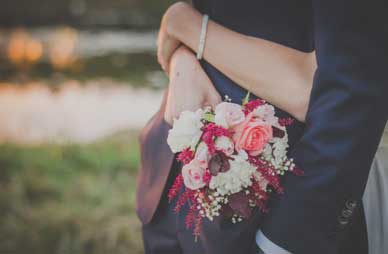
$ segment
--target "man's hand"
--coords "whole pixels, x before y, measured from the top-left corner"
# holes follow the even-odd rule
[[[205,106],[214,106],[221,102],[221,97],[214,87],[212,83],[193,53],[185,47],[179,47],[172,56],[170,64],[170,79],[168,95],[165,114],[165,120],[172,125],[174,118],[178,118],[181,112],[188,110],[194,111]]]
[[[175,51],[180,46],[181,42],[171,35],[171,28],[175,19],[178,15],[184,15],[184,12],[188,9],[193,9],[189,4],[182,2],[177,2],[168,8],[163,16],[160,27],[157,40],[157,55],[158,61],[162,68],[166,73],[169,73],[170,62],[171,58]]]

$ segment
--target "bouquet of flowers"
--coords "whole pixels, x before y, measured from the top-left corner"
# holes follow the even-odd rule
[[[288,142],[286,127],[292,123],[292,119],[280,119],[275,116],[275,108],[261,99],[249,100],[249,92],[241,105],[233,103],[227,100],[219,104],[213,109],[209,107],[192,112],[188,111],[182,112],[179,118],[174,120],[173,126],[169,133],[167,141],[172,151],[177,154],[177,160],[183,163],[182,169],[168,193],[168,197],[170,201],[178,197],[174,212],[178,212],[187,202],[190,207],[185,221],[187,228],[193,228],[195,237],[199,235],[201,222],[205,217],[212,221],[214,217],[222,215],[230,218],[233,223],[237,223],[250,216],[255,208],[262,212],[268,212],[266,204],[272,191],[282,194],[283,190],[279,178],[287,172],[292,172],[298,175],[304,173],[294,165],[293,159],[287,158]]]

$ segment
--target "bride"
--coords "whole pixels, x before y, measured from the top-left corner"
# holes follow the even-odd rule
[[[195,244],[189,230],[185,230],[184,214],[175,215],[172,210],[175,204],[169,204],[164,196],[180,166],[176,162],[172,164],[156,161],[152,164],[149,160],[152,149],[146,145],[154,147],[154,152],[160,153],[161,161],[167,157],[174,158],[161,150],[155,150],[165,137],[159,133],[156,129],[166,129],[183,110],[194,110],[205,105],[213,106],[219,103],[226,94],[233,102],[240,103],[247,90],[276,106],[280,116],[292,116],[298,121],[289,129],[291,149],[301,139],[305,129],[305,122],[308,109],[314,76],[317,67],[311,30],[303,23],[311,20],[296,20],[305,14],[305,9],[290,5],[288,10],[293,20],[283,27],[273,24],[280,31],[272,31],[264,26],[258,16],[263,15],[271,25],[270,17],[262,12],[256,16],[249,9],[258,6],[252,1],[245,1],[249,8],[242,8],[236,3],[211,1],[214,4],[208,4],[203,1],[195,1],[195,6],[201,11],[210,14],[210,20],[207,25],[200,11],[184,3],[178,3],[169,8],[163,18],[158,39],[158,60],[170,79],[169,88],[160,112],[165,123],[156,116],[144,129],[142,135],[142,170],[139,178],[138,211],[143,223],[143,239],[146,253],[260,253],[259,245],[264,252],[270,254],[290,253],[294,251],[268,238],[260,229],[261,222],[265,219],[259,213],[246,222],[231,226],[221,221],[204,224],[199,242]],[[362,206],[355,206],[355,202],[347,202],[346,207],[356,207],[351,224],[337,246],[339,253],[367,253],[367,246],[363,210]],[[367,222],[370,223],[373,212],[371,198],[375,192],[379,192],[371,179],[383,172],[384,164],[378,157],[372,171],[365,198]],[[370,242],[374,242],[385,235],[377,234],[374,228],[368,228]],[[380,243],[380,249],[370,245],[371,253],[384,253],[385,246]],[[339,217],[339,224],[348,224],[346,218]],[[167,166],[169,165],[165,179],[160,177]],[[206,34],[206,42],[199,40],[201,34]],[[237,18],[237,14],[246,14],[243,20]],[[380,188],[387,191],[387,187],[381,184]],[[204,57],[200,62],[196,59]],[[148,197],[145,192],[152,193]],[[382,156],[380,150],[377,156]],[[152,186],[146,182],[153,182]]]

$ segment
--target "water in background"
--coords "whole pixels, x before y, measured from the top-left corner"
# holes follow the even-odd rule
[[[126,129],[140,129],[157,109],[161,100],[161,90],[166,84],[166,79],[156,62],[155,55],[156,32],[137,32],[122,30],[79,30],[68,27],[46,27],[31,29],[9,29],[0,31],[0,123],[0,142],[34,143],[51,142],[90,142]]]

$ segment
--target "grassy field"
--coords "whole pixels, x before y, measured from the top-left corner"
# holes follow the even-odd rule
[[[0,145],[0,253],[61,254],[111,254],[133,254],[142,253],[142,246],[140,234],[140,226],[134,211],[135,189],[135,182],[139,156],[137,145],[137,139],[135,133],[122,133],[93,144],[83,145],[40,145],[34,146]]]

